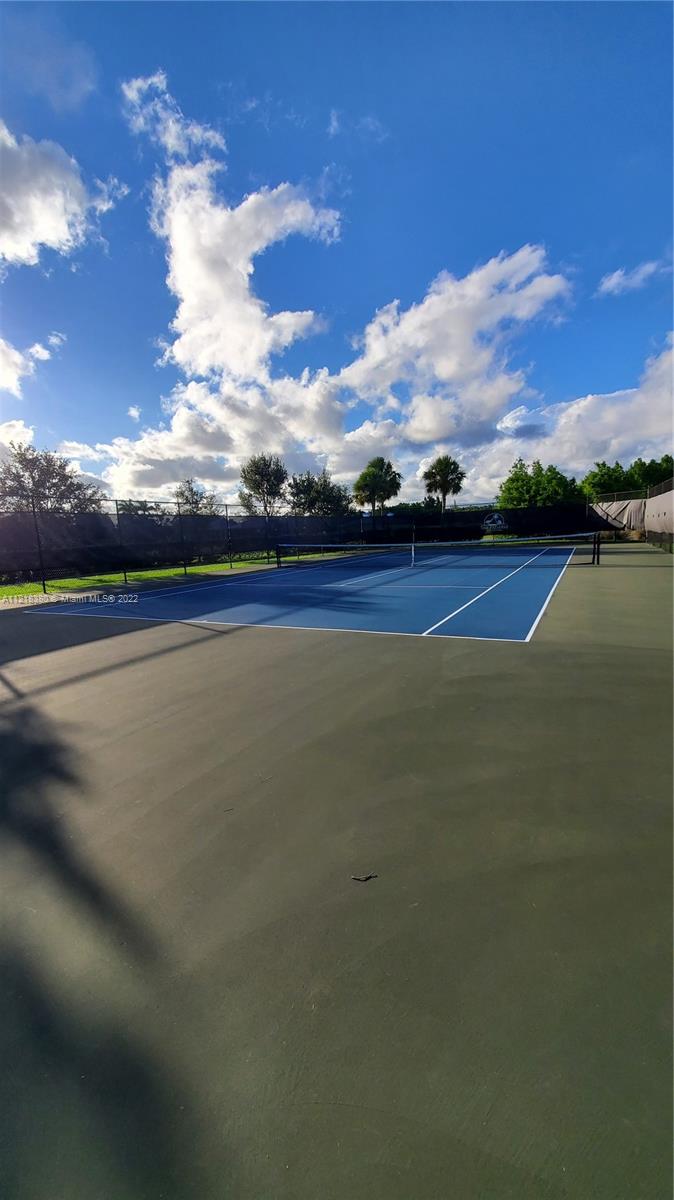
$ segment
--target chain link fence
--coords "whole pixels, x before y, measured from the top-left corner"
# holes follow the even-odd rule
[[[485,519],[493,510],[493,505],[452,507],[444,515],[434,511],[367,513],[354,512],[335,516],[250,515],[239,505],[224,504],[216,515],[189,513],[174,502],[105,500],[99,512],[60,513],[45,511],[0,512],[0,584],[40,582],[46,592],[49,582],[63,586],[76,579],[109,584],[136,581],[140,574],[206,574],[245,566],[262,567],[275,563],[275,548],[280,543],[409,542],[415,539],[429,541],[473,539],[483,536]],[[580,532],[597,527],[597,517],[584,505],[575,504],[501,511],[504,529],[518,536]]]

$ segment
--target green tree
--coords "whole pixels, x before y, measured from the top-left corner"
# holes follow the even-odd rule
[[[401,502],[390,507],[389,511],[393,512],[402,516],[407,515],[438,513],[442,511],[441,500],[435,496],[429,495],[422,501]]]
[[[399,493],[402,481],[402,475],[394,469],[393,464],[379,455],[371,460],[353,485],[353,493],[356,503],[362,507],[370,506],[374,518],[378,504],[382,513],[387,501]]]
[[[208,491],[193,478],[187,478],[175,487],[173,494],[176,504],[180,505],[181,511],[186,514],[195,515],[212,516],[216,515],[221,511],[221,507],[213,491]]]
[[[14,511],[30,509],[33,504],[37,511],[49,511],[65,513],[100,511],[104,494],[97,486],[79,477],[69,461],[65,458],[48,450],[38,450],[28,445],[11,442],[9,446],[9,457],[0,466],[0,507]]]
[[[580,485],[583,492],[589,499],[594,500],[603,493],[616,492],[631,490],[634,486],[624,467],[617,460],[612,467],[604,461],[597,461],[592,469],[585,475]]]
[[[448,455],[441,455],[434,460],[423,474],[426,491],[429,495],[440,495],[443,514],[446,510],[447,495],[459,495],[466,473],[455,459]]]
[[[533,503],[533,491],[531,478],[528,467],[522,458],[518,457],[515,461],[508,475],[502,482],[499,488],[497,500],[499,507],[508,508],[526,507]]]
[[[669,479],[674,475],[674,461],[671,454],[664,454],[660,460],[651,459],[647,463],[641,458],[636,459],[627,469],[626,473],[630,481],[630,486],[635,489],[652,487]]]
[[[281,457],[269,454],[258,454],[248,459],[241,468],[241,480],[242,486],[239,492],[240,503],[249,514],[257,514],[261,512],[266,516],[272,516],[279,512],[286,499],[286,485],[288,478],[288,473]]]
[[[505,480],[500,485],[498,496],[498,506],[502,508],[510,508],[536,506],[546,506],[583,500],[583,495],[575,479],[567,476],[552,464],[545,467],[537,459],[529,467],[520,456],[514,464]]]
[[[583,500],[584,496],[575,478],[566,476],[555,466],[551,464],[544,468],[537,459],[532,465],[531,474],[533,498],[532,503],[539,506],[546,506]]]
[[[674,473],[674,461],[671,454],[667,453],[658,460],[652,459],[647,462],[641,458],[637,458],[627,468],[617,461],[612,466],[603,461],[595,463],[594,467],[586,474],[580,485],[584,494],[591,500],[595,500],[603,494],[636,490],[645,490],[671,478]]]
[[[128,515],[149,516],[158,516],[168,512],[165,506],[159,502],[155,502],[143,500],[118,500],[117,507],[120,514]]]
[[[340,515],[350,511],[351,495],[349,489],[333,481],[326,469],[316,475],[309,471],[291,477],[288,486],[288,497],[291,509],[295,515]]]
[[[351,510],[351,493],[349,488],[333,481],[328,472],[324,469],[316,478],[316,488],[315,513],[320,516],[345,515]]]
[[[287,489],[289,505],[293,514],[298,516],[311,515],[316,511],[317,495],[317,478],[310,470],[300,474],[295,474],[290,478]]]

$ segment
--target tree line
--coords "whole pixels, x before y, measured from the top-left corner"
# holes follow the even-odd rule
[[[250,457],[241,467],[239,501],[245,512],[270,517],[286,510],[297,516],[323,516],[346,515],[356,507],[370,509],[373,517],[400,493],[403,477],[391,461],[379,455],[369,461],[351,488],[334,480],[327,470],[290,474],[279,455],[261,453]],[[645,489],[670,479],[674,472],[672,454],[664,454],[660,459],[637,459],[628,466],[597,461],[579,483],[552,464],[545,466],[537,460],[528,465],[520,456],[500,485],[496,502],[503,509],[596,500],[601,494]],[[10,443],[7,460],[0,464],[0,509],[13,511],[98,512],[107,496],[94,484],[79,476],[68,459],[48,450],[39,450],[25,444]],[[446,511],[447,500],[460,494],[467,473],[456,459],[446,453],[435,458],[422,474],[426,501],[395,505],[396,512]],[[192,477],[175,486],[173,500],[186,515],[218,515],[224,507],[213,490],[209,490]],[[155,515],[165,510],[160,502],[122,499],[116,503],[120,512]]]
[[[579,483],[572,477],[568,477],[552,464],[544,467],[538,459],[529,465],[520,457],[514,463],[508,475],[500,485],[497,500],[498,506],[504,508],[542,506],[581,501],[596,501],[602,494],[645,490],[671,478],[674,473],[674,462],[671,454],[665,454],[658,460],[652,459],[647,462],[639,457],[626,468],[616,461],[613,466],[602,461],[596,462]]]

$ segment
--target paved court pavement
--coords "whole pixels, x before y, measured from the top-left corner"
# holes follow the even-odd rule
[[[598,571],[568,570],[530,644],[313,631],[0,613],[0,780],[2,832],[2,1154],[5,1195],[14,1200],[372,1200],[635,1200],[658,1200],[669,1192],[671,1124],[671,559],[645,547],[618,547]]]

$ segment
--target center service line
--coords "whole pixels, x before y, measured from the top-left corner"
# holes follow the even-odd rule
[[[426,636],[487,594],[487,593],[499,586],[546,552],[544,549],[522,564],[517,568],[484,590],[460,607],[452,612],[429,628],[423,632],[422,636]]]

